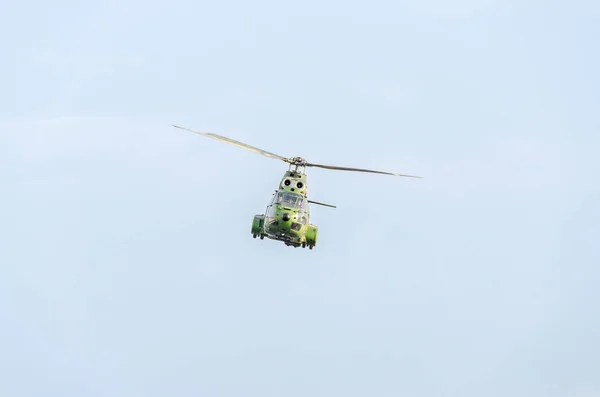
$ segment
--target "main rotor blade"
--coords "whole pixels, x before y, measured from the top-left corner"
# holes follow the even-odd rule
[[[334,166],[307,163],[306,166],[323,168],[328,169],[336,170],[351,171],[364,172],[382,174],[397,176],[417,178],[422,178],[424,177],[403,174],[393,173],[366,169],[354,168]]]
[[[249,150],[267,157],[281,160],[285,162],[289,162],[290,161],[286,158],[278,155],[258,148],[235,140],[216,134],[212,133],[208,133],[197,131],[187,128],[175,125],[173,125],[174,127],[189,131],[194,133],[215,139],[220,140],[239,147]]]

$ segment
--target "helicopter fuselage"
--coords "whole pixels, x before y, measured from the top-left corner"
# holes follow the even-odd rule
[[[270,239],[284,242],[288,246],[313,248],[316,244],[318,235],[318,227],[310,224],[310,210],[307,195],[306,175],[296,170],[287,171],[284,175],[279,187],[275,192],[264,214],[255,215],[252,226],[251,232],[254,238],[258,237],[262,239],[266,237]]]

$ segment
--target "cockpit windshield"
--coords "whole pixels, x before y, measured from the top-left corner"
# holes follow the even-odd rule
[[[298,208],[305,209],[305,200],[303,196],[299,194],[295,193],[287,192],[279,192],[277,198],[277,203],[288,207],[294,208]]]

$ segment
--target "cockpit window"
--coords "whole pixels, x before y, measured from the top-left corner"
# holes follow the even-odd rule
[[[305,200],[303,196],[299,194],[288,192],[278,192],[277,203],[286,206],[293,208],[305,208]]]

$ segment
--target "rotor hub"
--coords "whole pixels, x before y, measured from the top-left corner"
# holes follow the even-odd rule
[[[306,166],[307,162],[304,158],[300,157],[294,157],[290,159],[289,160],[290,164],[297,166]]]

